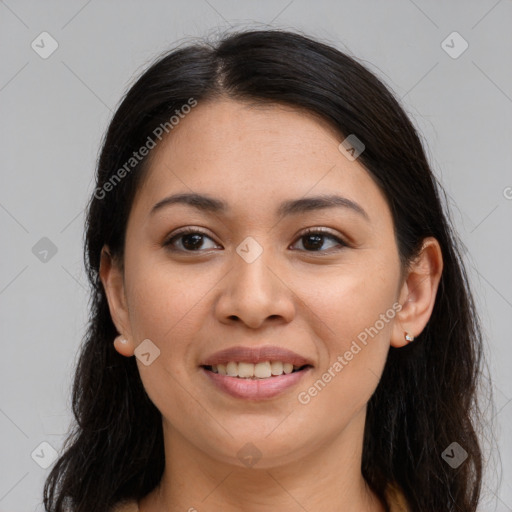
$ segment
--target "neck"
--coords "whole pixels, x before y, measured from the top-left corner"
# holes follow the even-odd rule
[[[377,496],[370,490],[361,474],[362,436],[366,411],[364,408],[360,415],[356,416],[341,434],[336,435],[316,446],[308,445],[308,452],[283,463],[264,457],[251,468],[237,466],[215,459],[196,447],[164,421],[164,434],[166,466],[159,486],[140,502],[140,512],[173,511],[210,512],[221,510],[225,512],[261,512],[277,509],[281,512],[290,512],[299,510],[345,512],[383,512],[384,508]]]

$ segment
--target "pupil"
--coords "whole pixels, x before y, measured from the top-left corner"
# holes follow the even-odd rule
[[[307,235],[306,238],[307,242],[303,244],[305,248],[315,249],[319,249],[322,246],[323,236],[319,235]],[[308,242],[312,240],[314,240],[313,241],[312,245]]]
[[[192,250],[196,249],[200,247],[202,242],[202,235],[198,234],[187,234],[189,235],[184,235],[182,241],[183,245],[186,249],[190,249]],[[190,243],[186,242],[191,240],[194,242]]]

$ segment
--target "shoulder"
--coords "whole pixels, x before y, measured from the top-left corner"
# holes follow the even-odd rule
[[[390,512],[409,512],[409,506],[407,502],[403,493],[397,484],[389,484],[386,490],[386,499],[388,503],[390,508]]]
[[[139,512],[137,501],[133,500],[128,500],[130,501],[125,501],[117,503],[111,510],[111,512]]]

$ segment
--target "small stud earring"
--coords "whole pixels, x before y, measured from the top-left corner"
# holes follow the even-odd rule
[[[408,332],[404,333],[405,335],[405,339],[409,342],[410,342],[414,341],[415,337],[409,333]]]
[[[117,341],[118,342],[123,345],[126,345],[128,342],[128,340],[122,336],[120,335],[115,338],[114,343]]]

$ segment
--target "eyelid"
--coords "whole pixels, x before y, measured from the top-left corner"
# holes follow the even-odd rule
[[[326,234],[332,236],[336,238],[342,239],[342,236],[329,228],[323,227],[309,227],[311,228],[307,228],[300,232],[297,236],[298,237],[304,236],[311,233],[319,233]]]

